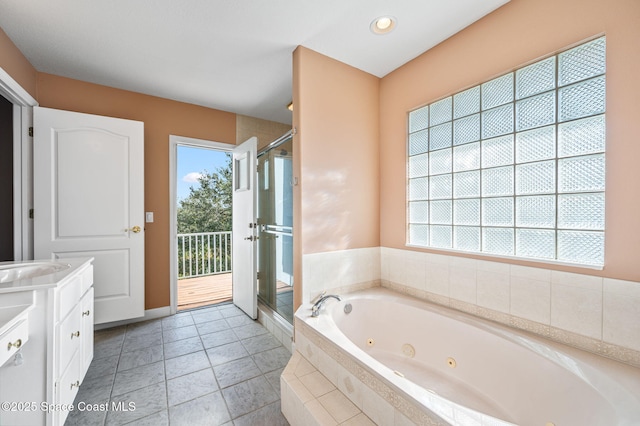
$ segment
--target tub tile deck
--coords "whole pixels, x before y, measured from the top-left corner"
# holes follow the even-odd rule
[[[287,419],[293,424],[351,425],[376,425],[373,421],[368,417],[328,379],[309,362],[305,358],[300,352],[295,351],[281,376],[282,402],[282,410]]]

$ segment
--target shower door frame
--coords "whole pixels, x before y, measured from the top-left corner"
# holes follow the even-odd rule
[[[257,295],[260,302],[264,304],[287,323],[292,324],[290,320],[281,313],[278,307],[277,294],[277,281],[276,262],[277,257],[274,250],[265,249],[264,245],[267,241],[266,237],[274,238],[273,240],[269,239],[269,244],[273,246],[276,238],[283,236],[290,236],[293,240],[293,223],[289,226],[265,223],[265,219],[262,215],[265,206],[261,206],[260,200],[264,199],[263,189],[261,189],[262,181],[258,185],[258,214],[259,232],[260,238],[258,242],[258,258],[259,282]],[[258,152],[258,169],[259,167],[258,180],[264,179],[264,170],[259,169],[263,166],[260,161],[261,156],[268,155],[272,151],[282,145],[291,142],[291,151],[293,148],[293,133],[289,131],[279,138],[269,144]],[[274,184],[275,161],[269,161],[269,170],[267,178],[269,179],[269,185]],[[269,300],[265,300],[261,293],[261,289],[260,281],[267,280],[270,287],[266,293]],[[265,264],[262,257],[265,251],[269,252],[269,266],[266,271],[261,267]],[[292,245],[291,258],[291,280],[294,280],[293,266],[294,258],[293,247]],[[293,221],[293,190],[291,196],[292,205],[291,218]],[[293,167],[291,170],[291,186],[293,186]],[[269,160],[275,160],[275,156],[270,156]],[[292,284],[291,288],[292,294],[295,288]]]

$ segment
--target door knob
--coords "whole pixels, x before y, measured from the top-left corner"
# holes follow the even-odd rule
[[[139,226],[135,226],[130,229],[133,233],[140,233],[141,231],[141,227]]]
[[[244,240],[255,241],[256,241],[260,238],[257,236],[248,236],[250,237],[245,237]]]

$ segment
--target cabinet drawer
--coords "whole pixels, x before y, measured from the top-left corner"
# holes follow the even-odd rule
[[[77,350],[70,363],[56,384],[56,404],[63,404],[65,405],[73,403],[81,383],[80,374],[79,357],[79,353]],[[53,415],[59,415],[58,422],[55,424],[63,425],[69,412],[65,410],[60,410]]]
[[[1,336],[0,341],[0,365],[2,365],[14,355],[29,339],[29,335],[28,316]]]
[[[63,319],[79,301],[81,296],[82,280],[81,276],[73,277],[72,281],[63,286],[59,291],[57,300],[58,306],[58,314],[57,321]]]
[[[58,327],[58,345],[57,349],[58,361],[58,372],[64,371],[75,352],[77,352],[83,335],[81,316],[81,306],[78,304],[62,322]]]

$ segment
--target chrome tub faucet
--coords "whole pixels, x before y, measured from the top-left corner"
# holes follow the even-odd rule
[[[324,292],[314,304],[312,307],[312,311],[311,315],[312,317],[316,317],[320,314],[320,309],[327,299],[331,298],[335,298],[339,301],[342,301],[341,300],[340,296],[336,295],[325,295]]]

